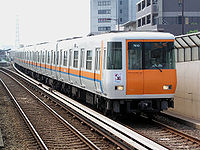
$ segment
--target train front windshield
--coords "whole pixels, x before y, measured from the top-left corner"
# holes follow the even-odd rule
[[[129,70],[152,69],[175,69],[175,64],[174,47],[174,43],[172,42],[128,42],[128,68]]]

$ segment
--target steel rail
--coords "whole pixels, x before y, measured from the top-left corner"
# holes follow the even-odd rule
[[[131,146],[125,141],[121,139],[116,139],[116,135],[109,135],[101,128],[97,127],[97,125],[95,125],[95,122],[88,121],[87,122],[88,118],[85,123],[87,124],[96,130],[107,138],[113,142],[118,145],[120,145],[119,147],[123,148],[124,149],[132,149],[133,147]],[[114,131],[118,132],[124,136],[125,136],[131,140],[132,140],[143,147],[145,149],[152,149],[146,145],[145,144],[138,141],[135,137],[131,137],[130,135],[125,135],[127,134],[122,132],[117,129],[118,128],[112,127]],[[25,80],[29,82],[37,84],[35,85],[37,88],[38,84],[38,81],[28,81],[31,79],[27,79],[26,75],[25,75],[19,71],[14,66],[15,70],[17,70],[18,74],[12,71],[11,72],[19,76],[21,76],[26,79]],[[75,107],[79,109],[85,113],[86,113],[92,117],[93,117],[99,121],[101,121],[101,119],[97,118],[94,116],[90,114],[89,114],[82,109],[68,101],[67,102],[69,103]],[[78,118],[82,120],[84,120],[85,117],[80,117],[80,114],[78,112],[76,113],[76,110],[73,110],[73,113],[74,111],[76,115],[77,113],[79,117]],[[61,99],[63,99],[63,98],[52,91],[50,92]],[[63,103],[58,100],[56,100],[58,104],[59,103],[63,107]],[[103,123],[111,128],[111,126],[106,123],[107,122],[102,121],[102,123]],[[40,88],[45,88],[46,90],[50,90],[47,88],[42,86],[42,87],[40,85]],[[49,96],[54,99],[56,98],[51,95]],[[64,105],[65,106],[70,107],[65,104]],[[94,124],[95,126],[95,127],[93,126]],[[118,144],[116,142],[117,140]],[[165,147],[162,148],[165,149]],[[9,71],[11,70],[6,70]],[[71,109],[73,108],[68,108]],[[29,76],[28,78],[30,78]],[[66,101],[66,99],[64,100]]]
[[[49,95],[53,99],[55,99],[57,104],[61,105],[61,107],[67,110],[68,111],[77,118],[92,128],[97,131],[106,138],[115,144],[122,149],[126,150],[131,149],[133,149],[133,147],[126,143],[120,139],[119,139],[114,135],[112,135],[108,132],[102,128],[98,126],[99,125],[91,121],[74,110],[73,110],[66,105],[64,105],[66,107],[63,107],[63,104],[63,103],[58,100],[56,100],[53,96]],[[15,69],[18,73],[13,72],[12,70],[8,70],[4,68],[2,69],[4,69],[22,78],[23,78],[30,83],[34,85],[35,83],[37,87],[38,86],[44,88],[49,91],[49,89],[48,89],[43,86],[40,85],[38,81],[31,81],[27,79],[25,75],[20,72],[15,68]],[[50,92],[52,93],[58,97],[62,99],[64,99],[63,98],[52,91]],[[73,104],[69,102],[72,105],[78,108],[78,107]],[[78,109],[80,109],[86,113],[89,114],[80,108]],[[147,147],[140,143],[142,145],[147,148]],[[100,121],[99,119],[95,117],[97,119]],[[94,117],[93,114],[92,117]],[[120,131],[119,131],[120,133],[122,132]],[[46,94],[48,94],[47,92]],[[132,140],[132,137],[131,138]]]
[[[200,140],[192,136],[178,130],[169,126],[162,123],[158,121],[154,120],[152,120],[153,122],[159,125],[164,127],[164,128],[170,132],[175,133],[173,134],[179,135],[186,138],[191,141],[199,145],[200,145]]]
[[[92,142],[80,132],[68,122],[61,116],[57,113],[50,107],[46,104],[38,97],[27,88],[21,83],[13,77],[7,73],[1,70],[0,71],[2,72],[11,78],[15,81],[26,90],[35,98],[47,109],[48,109],[50,113],[51,113],[57,118],[67,127],[75,134],[91,148],[91,149],[96,150],[100,150],[100,148],[99,148]]]
[[[68,110],[68,111],[79,119],[92,128],[97,131],[105,137],[121,148],[125,150],[133,149],[135,147],[130,146],[129,144],[113,135],[108,131],[104,129],[96,123],[91,121],[87,118],[75,110],[71,109],[69,106],[65,105],[64,106],[66,107],[63,107],[63,103],[58,100],[56,100],[53,96],[49,95],[53,99],[55,99],[56,103],[60,105],[64,108]],[[69,103],[75,107],[79,109],[92,117],[93,117],[104,124],[105,124],[112,128],[121,134],[125,136],[126,136],[123,132],[118,130],[113,127],[112,127],[106,123],[102,121],[98,118],[80,108],[72,103],[68,101],[67,102]],[[5,69],[7,71],[11,72],[16,75],[18,76],[22,76],[25,80],[33,84],[33,83],[37,85],[35,86],[40,86],[42,85],[38,84],[38,81],[31,81],[24,77],[26,76],[23,74],[15,68],[18,73],[13,72],[13,71]],[[127,136],[127,138],[131,139],[132,140],[143,147],[145,148],[143,149],[150,149],[146,145],[134,139],[134,137]],[[64,99],[56,93],[55,92],[51,90],[51,93],[60,98],[66,101],[67,100],[65,99]],[[45,90],[49,90],[44,87],[42,86]]]
[[[7,86],[1,78],[0,81],[4,87],[7,92],[14,102],[14,103],[16,106],[18,110],[23,118],[25,122],[28,126],[32,133],[34,137],[38,143],[41,149],[48,150],[48,149],[44,142],[40,136],[37,132],[35,128],[34,128],[32,124],[22,109],[16,99]]]

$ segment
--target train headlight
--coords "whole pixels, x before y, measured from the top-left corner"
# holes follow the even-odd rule
[[[172,89],[172,85],[164,85],[163,88],[163,90],[171,90]]]
[[[120,91],[124,90],[124,86],[122,85],[118,85],[120,86],[115,86],[115,90],[120,90]]]

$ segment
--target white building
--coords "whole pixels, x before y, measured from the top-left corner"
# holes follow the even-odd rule
[[[90,30],[91,34],[98,34],[111,31],[115,31],[118,30],[120,24],[123,24],[131,20],[135,20],[136,16],[136,3],[140,0],[90,0],[90,24]]]

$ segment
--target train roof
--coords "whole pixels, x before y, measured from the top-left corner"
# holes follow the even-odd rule
[[[118,32],[116,33],[109,33],[93,36],[93,38],[103,38],[112,40],[116,40],[131,39],[175,39],[174,35],[170,34],[171,33],[157,32]],[[92,36],[91,37],[92,39]]]
[[[112,41],[117,41],[126,40],[133,39],[131,40],[138,39],[136,40],[155,39],[175,39],[174,35],[170,34],[171,33],[157,32],[153,32],[139,31],[136,31],[132,32],[122,32],[106,33],[92,36],[82,37],[69,38],[58,40],[55,42],[46,42],[40,43],[33,45],[28,45],[20,49],[28,48],[29,47],[42,45],[41,46],[49,45],[53,44],[57,42],[58,43],[72,42],[83,41],[91,41],[95,40],[99,41],[103,40]]]

